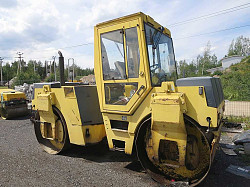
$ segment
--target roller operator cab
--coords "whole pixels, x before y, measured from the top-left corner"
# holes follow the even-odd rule
[[[163,184],[167,185],[173,181],[186,181],[191,185],[195,185],[204,179],[210,168],[220,136],[224,103],[223,92],[219,78],[203,77],[177,79],[176,66],[172,41],[170,31],[156,22],[150,17],[141,12],[95,25],[94,37],[95,70],[96,86],[88,86],[70,85],[57,83],[36,85],[34,92],[33,109],[37,111],[32,119],[38,140],[44,149],[49,153],[56,154],[67,148],[69,144],[86,145],[99,142],[106,136],[109,148],[115,150],[123,150],[127,155],[135,151],[143,167],[153,179]]]

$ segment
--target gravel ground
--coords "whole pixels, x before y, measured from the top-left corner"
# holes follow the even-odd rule
[[[20,118],[17,120],[10,120],[8,121],[0,120],[0,186],[87,186],[141,186],[161,186],[149,178],[142,169],[138,161],[133,156],[128,156],[121,152],[113,152],[108,150],[105,146],[101,145],[86,148],[76,146],[62,155],[50,155],[41,150],[37,142],[34,134],[33,127],[28,118]],[[216,155],[215,160],[209,174],[199,186],[248,186],[250,181],[244,178],[229,173],[224,170],[231,164],[242,166],[245,164],[237,157],[225,155],[220,149]]]

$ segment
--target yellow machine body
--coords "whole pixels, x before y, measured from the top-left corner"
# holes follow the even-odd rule
[[[28,114],[28,110],[26,100],[26,96],[23,92],[19,92],[12,89],[0,89],[0,97],[1,95],[0,101],[1,99],[0,115],[2,118],[3,119],[8,119],[16,117],[24,116]]]
[[[190,184],[198,184],[208,173],[219,139],[224,107],[223,93],[219,79],[208,77],[204,78],[184,79],[176,80],[176,70],[172,43],[170,31],[156,22],[149,16],[140,12],[134,14],[95,25],[94,33],[94,45],[96,86],[93,86],[98,94],[98,105],[92,113],[102,114],[102,124],[84,124],[84,117],[89,116],[81,112],[80,106],[86,105],[91,109],[91,104],[86,95],[80,103],[76,92],[77,86],[64,86],[56,88],[47,85],[35,89],[32,105],[34,110],[38,111],[40,117],[34,120],[40,124],[41,133],[43,138],[55,141],[60,139],[60,123],[58,131],[56,123],[60,115],[56,115],[53,107],[60,111],[65,121],[70,144],[85,145],[99,142],[106,136],[109,148],[115,150],[122,150],[127,154],[132,154],[133,148],[136,147],[137,154],[143,166],[155,180],[161,183],[169,184],[170,179],[181,180],[188,180]]]
[[[103,124],[95,124],[83,125],[84,123],[81,118],[74,87],[72,86],[67,86],[60,88],[50,88],[47,84],[42,88],[35,88],[34,98],[32,102],[33,107],[34,110],[38,110],[43,129],[42,134],[44,138],[49,138],[53,140],[58,139],[56,131],[56,117],[53,111],[52,106],[58,108],[62,114],[66,122],[70,143],[78,145],[85,145],[93,143],[98,143],[106,136],[104,126]],[[51,126],[52,132],[48,134],[45,123],[47,123],[47,129],[49,124]],[[98,113],[98,111],[91,111],[91,104],[89,107],[89,111]],[[87,131],[88,135],[85,135]]]
[[[0,89],[0,94],[2,95],[1,100],[2,101],[9,101],[15,99],[26,99],[26,96],[23,92],[19,92],[12,89]]]
[[[149,63],[144,33],[145,31],[144,24],[146,23],[152,25],[156,28],[163,27],[150,17],[140,12],[136,14],[131,15],[99,24],[95,28],[95,74],[101,110],[103,116],[110,148],[113,148],[112,139],[116,139],[125,141],[125,151],[127,154],[131,154],[135,135],[138,127],[146,116],[152,115],[153,124],[158,121],[175,124],[183,123],[183,113],[189,116],[201,126],[207,127],[208,123],[206,119],[208,115],[211,119],[211,127],[217,128],[219,123],[218,114],[222,115],[222,109],[224,102],[217,108],[207,106],[205,92],[199,95],[200,86],[175,87],[174,82],[163,82],[161,86],[156,87],[152,87],[149,69]],[[138,78],[129,78],[122,80],[103,80],[103,70],[100,38],[103,33],[111,32],[116,30],[133,28],[133,27],[137,29],[139,49],[140,51],[139,74]],[[105,91],[111,89],[104,85],[107,84],[129,84],[132,83],[138,83],[137,92],[142,86],[143,88],[138,94],[134,94],[133,96],[126,105],[112,105],[105,102]],[[110,120],[121,120],[126,119],[129,123],[127,131],[120,131],[116,129],[112,130]],[[170,31],[165,27],[162,32],[170,37]],[[129,94],[125,87],[124,95]],[[128,59],[125,51],[125,61]],[[124,39],[126,43],[126,37],[124,34]],[[165,99],[167,103],[163,103]],[[126,61],[126,68],[128,65]],[[180,134],[180,140],[182,135]]]

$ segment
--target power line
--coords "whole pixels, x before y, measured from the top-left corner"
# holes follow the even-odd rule
[[[173,40],[177,40],[189,38],[201,36],[215,33],[222,32],[230,30],[238,29],[240,28],[249,27],[250,25],[241,25],[243,26],[239,26],[231,28],[224,29],[210,32],[198,34],[197,35],[193,35],[180,38],[177,38]],[[70,48],[79,47],[81,46],[93,44],[94,43],[85,43],[81,44],[72,46],[65,47],[63,48],[59,48],[61,49]],[[32,60],[37,59],[42,59],[47,58],[49,57],[38,57],[36,58],[32,58]],[[4,57],[7,58],[12,58],[10,57]],[[79,56],[83,56],[85,55],[81,55]],[[15,57],[18,58],[20,57]],[[21,58],[23,58],[22,56]]]
[[[228,28],[220,30],[210,32],[198,34],[197,35],[193,35],[180,38],[177,38],[173,40],[177,40],[189,38],[201,36],[215,33],[222,32],[230,30],[238,29],[240,28],[249,27],[250,25],[243,25],[241,26],[234,27],[232,28]],[[85,45],[94,44],[92,43],[84,43],[82,44],[77,45],[61,48],[62,49],[68,48],[79,47]],[[43,59],[48,57],[42,57],[38,58],[38,57],[36,58],[32,58],[32,60],[35,59]],[[81,55],[79,56],[83,56],[85,55]],[[78,55],[77,57],[79,57]]]
[[[233,7],[216,12],[205,15],[200,16],[195,18],[193,18],[186,20],[178,22],[171,24],[167,25],[169,26],[173,26],[177,25],[184,24],[201,19],[203,19],[216,16],[223,14],[229,13],[232,12],[243,9],[248,8],[250,7],[250,3],[245,3],[247,4],[244,4]],[[66,49],[72,48],[79,47],[87,45],[93,45],[94,43],[90,42],[92,43],[84,43],[70,46],[66,46],[61,48],[58,49]],[[59,50],[57,49],[43,49],[45,50],[40,50],[40,52],[43,51],[54,51]],[[38,52],[38,50],[33,50],[36,52]]]
[[[185,24],[196,21],[201,19],[205,19],[217,16],[224,14],[230,13],[236,11],[243,9],[248,8],[250,7],[250,3],[245,3],[247,4],[244,4],[230,8],[219,11],[205,15],[204,15],[197,17],[193,18],[178,22],[170,24],[167,26],[172,26],[172,27],[180,25]]]
[[[62,48],[55,49],[51,49],[39,50],[31,50],[34,52],[49,51],[57,51],[59,49],[66,49],[79,47],[88,45],[92,45],[95,43],[83,43],[81,44],[75,45],[62,47]],[[31,58],[34,59],[45,59],[49,57],[39,57],[41,58],[38,57],[36,58]],[[13,57],[9,57],[7,58],[11,58]]]
[[[85,43],[81,44],[72,46],[67,46],[59,49],[65,49],[78,47],[88,45],[93,45],[95,43]]]
[[[29,50],[29,52],[35,52],[50,51],[57,51],[59,49],[65,49],[79,47],[88,45],[92,45],[95,43],[81,43],[83,44],[79,44],[70,46],[66,46],[61,48],[55,49],[51,49],[37,50]],[[14,57],[4,57],[5,59],[7,59],[5,58],[10,59]],[[49,58],[47,57],[40,57],[43,58]],[[32,58],[35,59],[40,59],[38,58]],[[16,57],[14,58],[18,58],[20,57]]]
[[[4,56],[4,57],[1,58],[8,59],[13,59],[13,57]]]
[[[173,40],[177,40],[189,38],[200,36],[207,35],[207,34],[211,34],[220,32],[224,32],[225,31],[237,29],[245,27],[249,27],[250,25],[242,25],[244,26],[239,26],[231,28],[224,29],[210,32],[200,34],[188,36],[180,38],[175,39]]]
[[[250,3],[245,3],[247,4],[244,4],[233,7],[216,12],[205,15],[200,16],[195,18],[193,18],[179,22],[168,25],[169,26],[175,26],[188,23],[191,22],[196,21],[200,19],[204,19],[221,15],[221,14],[225,14],[250,7]],[[68,46],[67,46],[58,49],[65,49],[66,49],[79,47],[89,45],[93,45],[92,41],[91,43],[84,43],[76,45]],[[54,51],[59,50],[57,49],[46,49],[44,50],[40,50],[40,52],[43,51]],[[203,33],[205,34],[201,34],[201,35],[208,34],[210,33]],[[38,50],[33,50],[36,52],[38,52]],[[184,39],[182,38],[179,38],[176,40],[180,39]],[[191,37],[195,37],[193,36],[188,36]],[[230,30],[232,29],[234,28],[230,28]],[[216,31],[214,32],[218,32],[220,31]],[[223,31],[222,29],[220,32]],[[47,57],[42,57],[45,58]],[[228,30],[227,28],[226,30]],[[213,33],[212,31],[211,33]],[[199,36],[198,34],[197,36]],[[184,38],[186,38],[185,36]]]
[[[57,51],[59,49],[65,49],[79,47],[88,45],[92,45],[95,43],[83,43],[81,44],[74,45],[70,46],[66,46],[61,48],[60,47],[56,49],[51,49],[37,50],[32,50],[28,52],[35,52],[50,51]]]
[[[246,3],[241,5],[240,5],[226,9],[212,13],[204,15],[194,18],[189,19],[171,24],[167,25],[170,26],[176,26],[180,25],[185,24],[196,21],[200,19],[204,19],[217,16],[224,14],[225,14],[243,9],[248,8],[250,7],[250,3]],[[241,26],[233,28],[225,29],[212,32],[199,34],[197,35],[188,36],[186,37],[174,39],[176,40],[188,38],[214,33],[219,32],[235,29],[243,27],[246,27],[250,25],[244,25],[246,26]],[[69,46],[67,46],[60,48],[61,49],[66,49],[79,47],[89,45],[93,45],[93,43],[83,43],[81,44]],[[55,51],[59,49],[56,49],[45,49],[43,50],[33,50],[30,52],[35,51],[33,52],[50,51]],[[39,58],[32,58],[35,59],[48,58],[46,57],[43,57]],[[11,57],[4,57],[7,58],[13,58]]]
[[[239,26],[231,28],[224,29],[210,32],[198,34],[197,35],[193,35],[180,38],[177,38],[173,40],[177,40],[189,38],[200,36],[207,35],[207,34],[211,34],[220,32],[224,32],[225,31],[237,29],[245,27],[249,27],[250,25],[242,25],[244,26]],[[87,45],[93,45],[93,43],[84,43],[80,44],[71,46],[67,46],[59,49],[63,49],[72,48],[79,47]],[[49,57],[35,57],[37,58],[32,58],[32,60],[39,59],[37,60],[41,59],[45,59]],[[16,53],[20,56],[15,58],[19,58],[19,61],[21,61],[20,57],[23,53],[20,55],[19,53],[21,52]],[[46,49],[48,50],[43,50],[46,51],[51,50],[52,52],[52,49]],[[4,57],[7,58],[13,58],[11,57]],[[85,55],[81,55],[79,56],[83,56]],[[56,50],[58,49],[53,49]],[[22,56],[21,58],[23,58]]]

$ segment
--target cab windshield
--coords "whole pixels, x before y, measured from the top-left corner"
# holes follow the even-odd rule
[[[145,30],[149,61],[152,86],[161,86],[161,83],[167,81],[175,81],[177,77],[176,74],[176,68],[174,54],[172,40],[171,38],[164,34],[160,31],[152,27],[147,24],[145,24]]]

